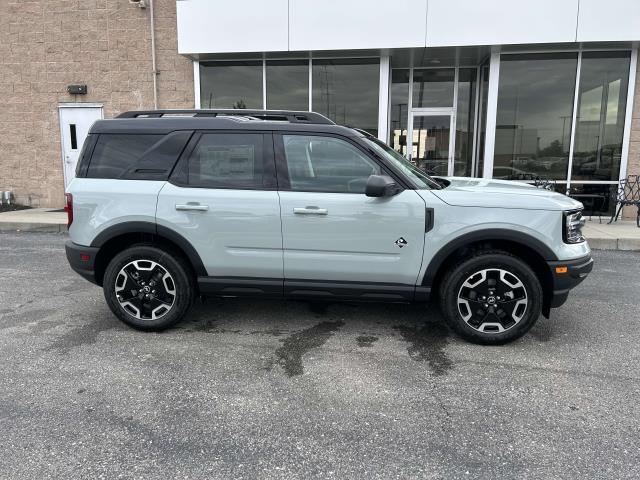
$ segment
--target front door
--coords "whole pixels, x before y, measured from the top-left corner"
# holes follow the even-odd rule
[[[82,147],[91,126],[95,121],[103,118],[103,106],[92,104],[87,105],[79,104],[71,105],[59,105],[59,115],[63,164],[63,169],[65,189],[75,176],[76,167]]]
[[[423,253],[425,221],[425,202],[414,190],[405,190],[395,196],[378,198],[367,197],[364,192],[368,177],[373,174],[387,174],[382,166],[347,139],[323,135],[285,134],[276,136],[279,191],[282,223],[285,284],[285,292],[288,284],[298,285],[302,288],[311,281],[333,282],[343,285],[348,282],[390,284],[414,286],[419,272]],[[318,284],[317,291],[323,291],[322,284]]]
[[[407,138],[413,139],[412,147],[408,149],[410,160],[417,166],[429,174],[443,176],[453,175],[453,137],[452,132],[454,132],[453,113],[448,109],[441,112],[425,113],[413,113]]]

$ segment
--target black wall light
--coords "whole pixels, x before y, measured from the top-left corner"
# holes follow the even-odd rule
[[[76,95],[83,95],[87,94],[87,86],[86,84],[82,85],[77,85],[73,84],[75,85],[68,85],[67,87],[67,91],[69,94]]]

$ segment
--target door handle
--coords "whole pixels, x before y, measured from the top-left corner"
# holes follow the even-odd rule
[[[293,209],[294,214],[309,215],[326,215],[328,214],[328,210],[313,206],[308,206],[306,207],[298,207]]]
[[[207,211],[209,210],[209,206],[195,203],[188,203],[186,204],[177,204],[175,205],[175,209],[179,211]]]

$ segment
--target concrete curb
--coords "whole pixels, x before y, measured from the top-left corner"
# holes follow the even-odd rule
[[[9,222],[0,222],[0,232],[14,232],[18,231],[23,232],[34,232],[57,233],[67,233],[67,224],[43,223],[31,223]]]

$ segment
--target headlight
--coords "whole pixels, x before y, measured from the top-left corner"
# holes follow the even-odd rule
[[[582,216],[582,210],[576,210],[572,211],[564,212],[564,220],[563,239],[565,243],[574,244],[583,242],[585,239],[582,233],[582,227],[584,226],[585,222]]]

